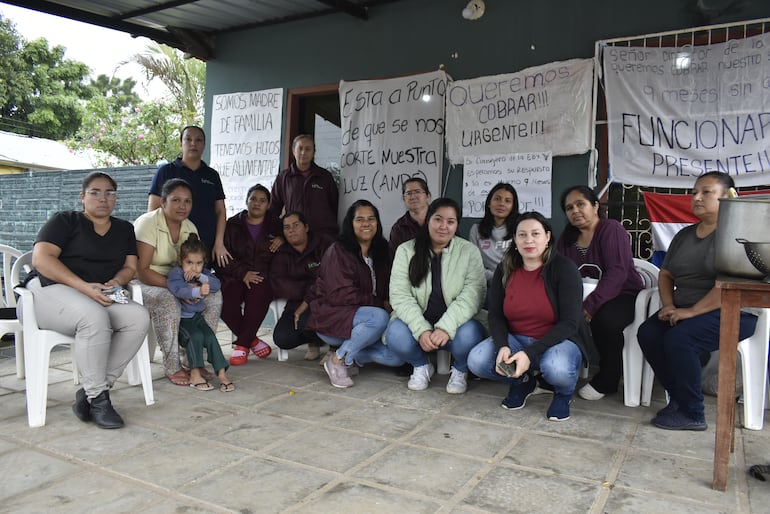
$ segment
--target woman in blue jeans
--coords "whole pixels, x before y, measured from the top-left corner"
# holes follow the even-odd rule
[[[513,242],[496,270],[491,283],[489,310],[490,336],[471,350],[467,360],[470,370],[479,377],[505,382],[510,385],[508,394],[501,404],[503,408],[514,410],[523,408],[528,397],[535,392],[537,386],[532,370],[540,370],[545,381],[553,386],[554,395],[546,417],[552,421],[564,421],[570,418],[570,405],[583,359],[595,356],[589,328],[582,315],[582,283],[580,275],[574,263],[553,250],[551,225],[539,212],[526,212],[518,218]]]
[[[367,200],[359,200],[350,205],[342,224],[340,238],[327,249],[322,259],[318,277],[310,293],[310,317],[307,323],[308,329],[314,330],[323,341],[337,349],[323,365],[333,387],[346,388],[355,385],[349,376],[357,374],[357,366],[372,362],[393,366],[399,366],[404,363],[382,344],[381,338],[389,319],[387,298],[390,263],[388,242],[384,239],[378,209]]]
[[[454,361],[446,391],[451,394],[463,394],[467,388],[467,354],[484,336],[482,325],[473,318],[481,308],[486,289],[483,264],[478,248],[470,242],[455,236],[460,215],[459,205],[450,198],[439,198],[430,203],[425,222],[415,239],[401,244],[396,251],[390,282],[390,298],[395,316],[387,330],[386,339],[388,347],[396,354],[415,368],[407,386],[412,390],[426,390],[435,371],[426,354],[440,349],[451,351]]]

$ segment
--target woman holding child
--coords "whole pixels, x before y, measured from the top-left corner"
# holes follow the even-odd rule
[[[164,183],[161,194],[161,207],[142,215],[134,223],[139,261],[137,272],[145,306],[149,310],[153,329],[162,352],[164,369],[167,378],[176,385],[186,386],[190,384],[189,372],[182,367],[179,356],[179,324],[181,313],[179,302],[168,289],[167,276],[170,270],[179,263],[178,247],[193,233],[197,234],[196,226],[188,219],[193,203],[193,194],[189,184],[184,179],[172,179]],[[221,293],[206,295],[205,302],[204,318],[212,330],[216,331],[221,307]]]
[[[85,177],[80,195],[83,210],[58,212],[40,229],[34,246],[32,264],[38,275],[27,284],[34,297],[36,314],[40,328],[75,336],[74,352],[83,387],[77,391],[73,411],[81,421],[92,421],[100,428],[110,429],[123,427],[124,422],[112,406],[109,391],[142,344],[149,325],[149,317],[145,308],[134,302],[120,303],[108,296],[111,289],[124,287],[135,275],[137,264],[137,249],[131,223],[111,216],[117,197],[117,184],[108,174],[95,172]]]

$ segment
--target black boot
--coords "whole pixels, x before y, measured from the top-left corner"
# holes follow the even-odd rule
[[[91,420],[100,428],[109,429],[120,428],[125,425],[121,417],[114,409],[111,403],[109,395],[109,391],[105,390],[96,397],[91,400],[90,407]]]
[[[75,403],[73,404],[72,409],[74,413],[81,421],[86,422],[91,421],[90,409],[90,405],[87,399],[86,393],[82,387],[76,393]]]

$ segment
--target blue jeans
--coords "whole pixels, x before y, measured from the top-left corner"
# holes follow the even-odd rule
[[[540,359],[539,366],[544,380],[553,386],[555,393],[571,396],[575,389],[582,360],[582,354],[580,349],[573,341],[565,340],[545,350]],[[495,371],[498,351],[492,338],[489,337],[474,347],[468,355],[468,366],[473,373],[482,378],[504,382],[509,385],[513,384],[517,379],[509,378],[499,374]],[[508,334],[508,345],[512,354],[522,350],[537,342],[535,338],[524,336]]]
[[[331,346],[339,347],[336,351],[338,359],[344,360],[346,365],[351,365],[359,352],[380,340],[389,320],[389,314],[383,309],[378,307],[362,306],[357,309],[353,319],[353,324],[350,337],[346,339],[324,335],[320,333],[316,334],[325,342]]]
[[[403,360],[416,367],[428,364],[428,358],[406,324],[398,318],[394,318],[388,327],[386,333],[386,339],[388,347]],[[478,321],[471,319],[457,329],[454,339],[450,339],[442,349],[449,351],[453,358],[453,366],[457,371],[464,372],[468,371],[467,359],[469,351],[484,337],[483,327]]]
[[[638,341],[645,357],[652,367],[658,379],[678,405],[681,412],[693,419],[701,421],[705,420],[704,411],[700,355],[718,349],[720,329],[720,309],[677,322],[673,327],[666,321],[659,320],[657,311],[638,328]],[[750,314],[741,313],[739,328],[739,341],[752,335],[756,326],[757,317]]]

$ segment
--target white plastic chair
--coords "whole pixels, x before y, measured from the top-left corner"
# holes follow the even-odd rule
[[[2,273],[3,284],[0,301],[0,307],[11,309],[16,309],[16,300],[13,289],[18,284],[21,271],[24,265],[31,263],[31,251],[24,254],[20,251],[11,247],[0,244],[0,254],[2,261]],[[21,322],[17,319],[0,319],[0,336],[9,333],[13,333],[15,342],[16,368],[17,378],[24,379],[23,340],[23,334]]]
[[[635,268],[642,278],[645,288],[638,293],[635,303],[634,320],[623,330],[624,340],[624,345],[622,353],[623,371],[624,405],[631,407],[639,407],[643,381],[643,370],[646,363],[637,339],[637,332],[639,327],[649,316],[651,299],[658,296],[657,291],[658,276],[660,269],[647,261],[634,258],[634,264]]]
[[[272,313],[276,326],[278,321],[282,315],[284,310],[287,303],[286,299],[274,299],[270,304],[269,309]],[[278,361],[287,361],[289,355],[288,350],[280,348],[276,345]]]
[[[45,426],[47,401],[48,377],[48,370],[50,362],[50,352],[56,346],[65,344],[73,345],[75,340],[73,336],[66,335],[50,330],[39,329],[34,308],[34,301],[32,293],[27,289],[22,287],[18,287],[14,290],[19,294],[22,308],[20,317],[25,337],[24,352],[26,379],[26,395],[29,427]],[[142,382],[146,405],[153,405],[154,398],[147,340],[146,336],[141,347],[127,367],[129,383],[135,385]]]

